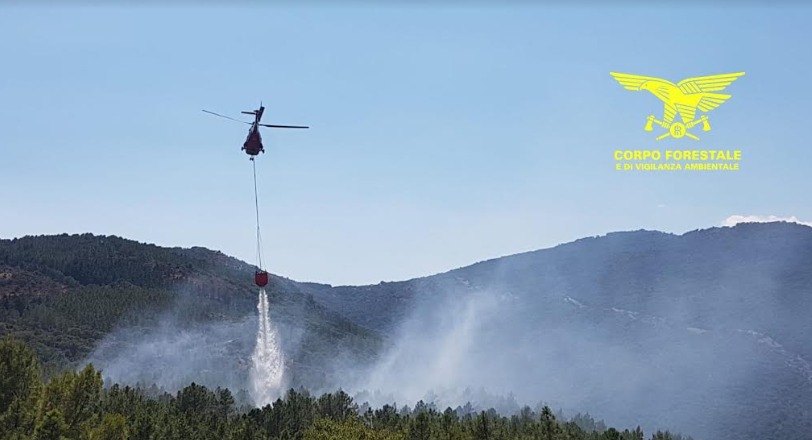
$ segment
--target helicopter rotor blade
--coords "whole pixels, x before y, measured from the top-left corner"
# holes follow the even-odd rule
[[[248,122],[239,120],[213,112],[206,110],[202,110],[203,112],[227,119],[237,122],[245,124],[252,125]]]
[[[262,124],[258,124],[261,126],[273,128],[286,128],[303,129],[307,129],[310,127],[306,126],[302,126],[284,125],[263,124]]]

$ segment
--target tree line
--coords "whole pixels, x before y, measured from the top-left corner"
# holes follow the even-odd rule
[[[431,403],[418,402],[413,408],[390,405],[374,408],[365,403],[360,406],[344,391],[314,396],[305,390],[290,390],[281,398],[261,408],[238,404],[229,389],[207,387],[193,383],[174,394],[151,388],[114,385],[105,387],[100,372],[90,364],[77,371],[66,371],[44,380],[39,360],[33,350],[21,341],[6,337],[0,341],[0,440],[251,440],[258,439],[305,440],[647,440],[640,428],[620,431],[581,415],[568,421],[558,417],[546,405],[538,412],[526,407],[513,416],[500,415],[494,410],[474,412],[450,408],[440,411]],[[650,436],[650,440],[683,440],[682,436],[659,431]]]

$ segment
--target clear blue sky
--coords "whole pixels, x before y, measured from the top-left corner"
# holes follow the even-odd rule
[[[251,262],[254,257],[254,213],[250,161],[240,149],[247,127],[201,113],[202,108],[233,115],[265,101],[267,122],[311,125],[310,131],[265,131],[266,152],[258,161],[262,224],[268,270],[291,278],[341,284],[376,283],[432,274],[486,259],[614,231],[645,228],[676,232],[715,226],[732,214],[812,217],[812,157],[808,129],[811,10],[798,7],[715,7],[690,2],[650,8],[627,2],[604,8],[535,7],[521,1],[501,8],[452,1],[441,7],[372,7],[370,3],[348,3],[336,8],[317,2],[301,7],[205,6],[183,3],[172,7],[0,6],[0,189],[0,237],[85,232],[116,235],[166,246],[206,246]],[[612,152],[617,148],[670,148],[687,143],[656,143],[641,129],[649,112],[662,112],[653,96],[625,91],[608,75],[609,70],[678,79],[740,70],[748,73],[728,89],[733,98],[710,114],[714,131],[702,134],[702,147],[743,149],[742,170],[736,173],[688,174],[624,174],[614,171]]]

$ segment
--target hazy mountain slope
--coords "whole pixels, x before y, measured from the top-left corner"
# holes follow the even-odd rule
[[[573,296],[600,306],[649,310],[683,310],[686,305],[700,310],[686,314],[685,319],[698,325],[711,325],[707,317],[722,315],[740,324],[774,324],[768,304],[799,319],[812,305],[812,269],[812,228],[790,223],[742,224],[732,228],[715,228],[687,233],[681,236],[653,231],[619,232],[600,237],[582,239],[552,248],[490,260],[437,275],[413,280],[366,286],[346,286],[336,287],[308,284],[303,289],[314,294],[317,301],[364,325],[381,330],[388,330],[412,309],[417,301],[439,293],[495,289],[528,298]],[[792,325],[810,325],[812,331],[812,320],[793,319]],[[785,329],[772,326],[778,333]]]
[[[0,334],[14,334],[31,343],[52,367],[85,360],[88,356],[109,374],[126,373],[125,379],[167,381],[163,374],[179,385],[195,380],[199,383],[226,381],[228,385],[244,385],[243,381],[256,333],[257,288],[253,284],[253,267],[219,253],[200,248],[164,248],[115,237],[62,234],[0,241]],[[292,383],[322,383],[328,378],[320,367],[326,359],[341,357],[367,362],[378,350],[380,341],[377,335],[318,305],[293,282],[273,276],[268,288],[272,317],[284,334]],[[131,368],[139,361],[155,367],[164,356],[164,371],[158,368],[153,376],[134,376],[143,367]]]
[[[389,363],[378,366],[371,374],[379,378],[364,385],[371,387],[392,383],[392,391],[404,395],[421,395],[417,388],[484,386],[492,390],[515,393],[519,399],[545,398],[564,406],[606,416],[611,423],[670,427],[707,439],[812,438],[812,264],[812,228],[795,224],[773,223],[709,229],[678,235],[647,231],[613,233],[603,237],[587,238],[553,248],[491,260],[423,279],[372,286],[311,290],[317,301],[364,325],[398,337]],[[433,365],[429,379],[411,372]],[[386,300],[396,296],[397,307]]]
[[[709,229],[678,235],[647,231],[614,233],[541,250],[488,261],[426,278],[371,286],[337,287],[272,278],[272,314],[282,329],[292,383],[318,389],[343,387],[349,391],[370,391],[370,401],[409,403],[430,396],[442,406],[472,401],[484,409],[494,401],[476,389],[515,397],[515,401],[532,404],[541,399],[566,410],[589,411],[615,425],[668,428],[706,439],[812,438],[812,286],[812,228],[793,224],[773,223]],[[141,380],[216,382],[239,388],[253,342],[256,298],[249,265],[205,249],[167,249],[112,237],[64,236],[0,240],[0,332],[22,335],[56,363],[89,359],[125,383]],[[388,339],[383,345],[376,333]]]
[[[399,282],[382,282],[377,285],[365,286],[337,286],[309,283],[304,283],[299,286],[303,291],[313,296],[317,302],[362,326],[382,333],[386,333],[394,329],[404,317],[408,316],[413,311],[415,299],[420,297],[421,293],[434,290],[440,290],[441,286],[435,284],[433,277]],[[443,280],[437,277],[438,282]]]

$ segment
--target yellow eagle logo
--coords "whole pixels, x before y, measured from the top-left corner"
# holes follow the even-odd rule
[[[654,115],[649,115],[644,131],[652,131],[652,124],[656,123],[668,131],[655,139],[660,140],[670,136],[674,138],[681,138],[685,136],[698,141],[699,137],[687,131],[702,122],[704,132],[711,129],[707,114],[696,119],[696,111],[708,112],[716,108],[732,96],[731,95],[715,93],[723,90],[734,81],[746,73],[742,72],[698,77],[685,79],[676,84],[663,79],[638,75],[609,72],[625,89],[636,91],[647,90],[664,102],[664,114],[662,120],[656,119]],[[678,113],[681,118],[681,122],[673,121]]]

